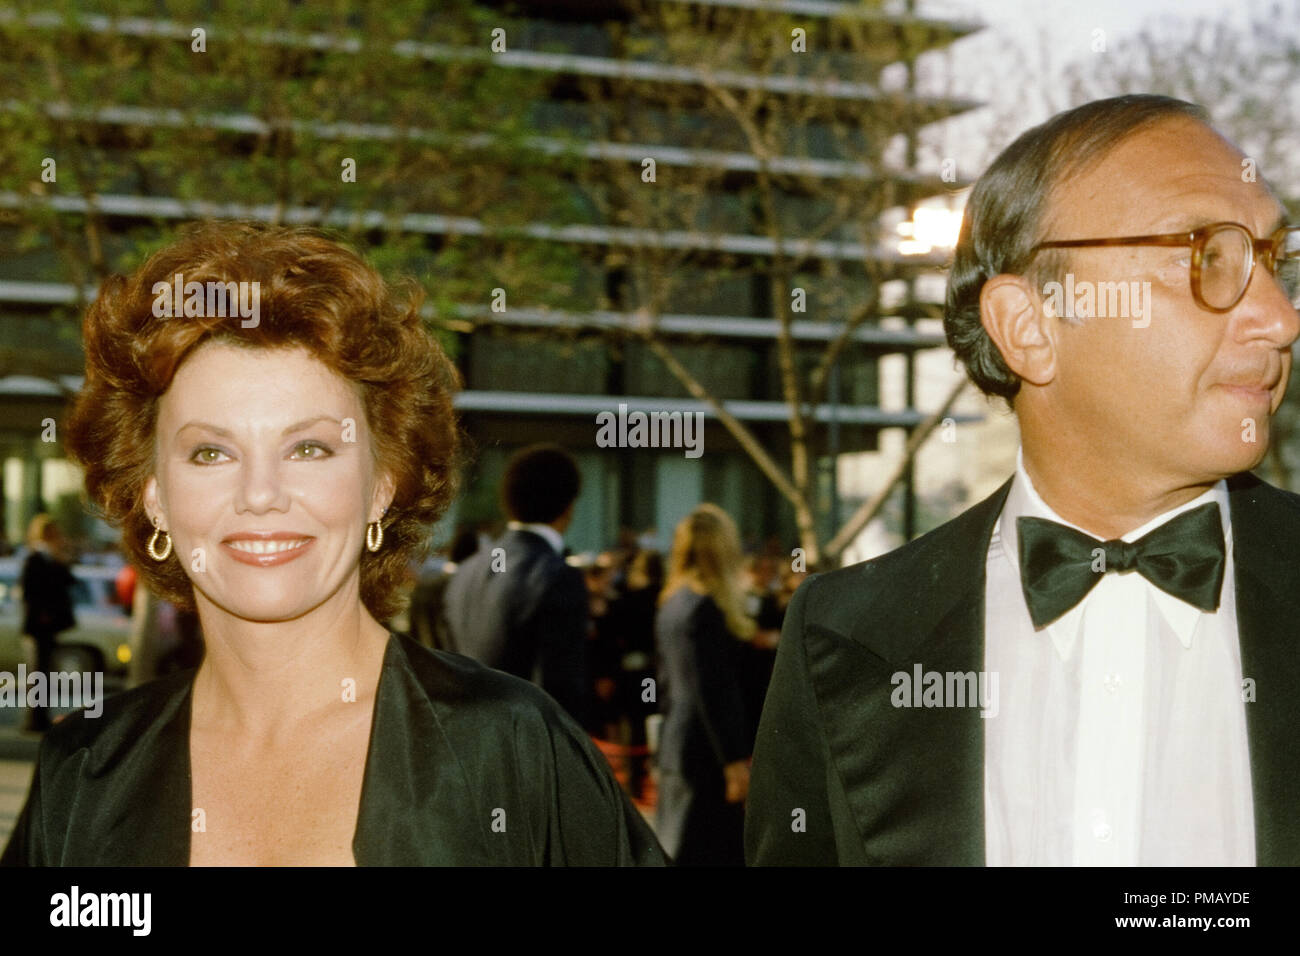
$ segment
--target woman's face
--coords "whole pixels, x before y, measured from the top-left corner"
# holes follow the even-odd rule
[[[145,490],[146,508],[170,534],[177,557],[195,586],[200,607],[206,602],[242,619],[266,622],[292,620],[332,600],[359,600],[359,563],[368,522],[379,519],[392,497],[390,482],[377,473],[370,453],[371,439],[360,398],[352,386],[303,349],[251,349],[209,341],[185,360],[160,402],[156,438],[156,469]]]

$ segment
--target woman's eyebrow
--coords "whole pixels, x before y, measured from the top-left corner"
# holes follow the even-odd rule
[[[328,415],[320,415],[304,420],[289,426],[282,432],[282,435],[288,435],[298,431],[302,431],[319,422],[326,421],[342,426],[341,420]]]
[[[342,426],[341,420],[328,415],[320,415],[291,424],[283,430],[282,435],[287,435],[304,430],[317,423],[323,421],[331,422]],[[188,428],[196,428],[208,431],[217,435],[228,438],[233,437],[233,433],[228,430],[210,423],[198,421],[192,421],[184,424],[177,431],[177,435]]]
[[[189,428],[194,428],[211,432],[224,437],[232,437],[232,433],[226,429],[204,422],[192,421],[184,424],[177,430],[176,435],[178,436],[184,431]]]

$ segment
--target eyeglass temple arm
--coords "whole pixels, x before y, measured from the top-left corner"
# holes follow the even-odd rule
[[[1166,246],[1193,246],[1196,240],[1196,232],[1142,235],[1136,236],[1047,241],[1036,244],[1031,251],[1036,251],[1043,248],[1063,248],[1097,246],[1151,245]],[[1282,227],[1266,238],[1251,237],[1256,256],[1275,251],[1280,245],[1280,237],[1287,232],[1300,229],[1300,225]]]
[[[1162,246],[1191,246],[1195,240],[1190,233],[1178,233],[1125,237],[1064,240],[1049,241],[1036,244],[1034,250],[1042,248],[1059,248],[1093,246],[1157,245]]]

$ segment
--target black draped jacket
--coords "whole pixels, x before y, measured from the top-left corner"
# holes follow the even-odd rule
[[[651,830],[617,785],[604,758],[581,729],[551,699],[527,682],[486,668],[460,656],[426,649],[402,635],[389,635],[377,693],[353,849],[357,865],[664,865],[663,854]],[[0,865],[188,865],[192,815],[189,752],[190,704],[194,670],[167,677],[108,699],[99,718],[90,719],[82,712],[55,725],[42,742],[29,795]]]

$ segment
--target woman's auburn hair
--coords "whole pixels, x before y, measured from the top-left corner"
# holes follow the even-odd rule
[[[400,301],[378,273],[357,254],[315,229],[236,222],[209,222],[189,228],[130,275],[107,278],[83,319],[86,379],[66,418],[64,449],[84,469],[87,498],[104,519],[123,531],[124,545],[149,590],[185,610],[195,609],[193,585],[175,551],[162,563],[149,557],[146,546],[155,530],[144,506],[144,488],[155,471],[157,407],[183,362],[198,346],[211,341],[256,349],[303,348],[356,388],[368,422],[376,468],[394,478],[394,498],[382,523],[383,543],[378,552],[361,552],[359,597],[376,620],[384,623],[402,607],[401,591],[411,563],[428,549],[428,527],[444,514],[457,489],[462,442],[451,400],[461,383],[457,370],[420,320],[421,289],[408,282],[409,298]],[[156,317],[155,283],[173,284],[177,275],[188,282],[258,282],[258,322],[246,329],[237,309],[232,316]]]

